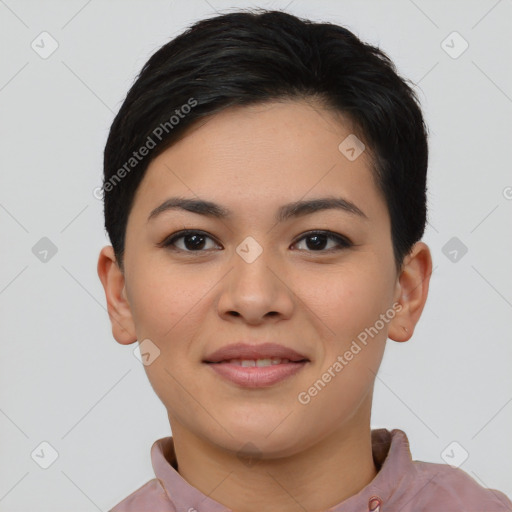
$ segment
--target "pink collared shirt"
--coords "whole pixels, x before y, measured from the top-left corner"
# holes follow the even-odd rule
[[[413,461],[406,434],[401,430],[376,429],[372,431],[373,456],[378,472],[374,479],[357,494],[330,508],[325,512],[497,512],[512,511],[512,502],[501,492],[483,487],[461,469],[442,464]],[[231,512],[227,507],[207,496],[187,482],[178,472],[172,437],[165,437],[154,442],[150,453],[156,478],[149,481],[112,508],[109,512]]]

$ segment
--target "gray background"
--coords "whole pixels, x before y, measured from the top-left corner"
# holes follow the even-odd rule
[[[325,1],[312,0],[241,2],[215,0],[165,1],[26,1],[0,0],[0,75],[1,141],[0,234],[2,241],[0,287],[1,328],[0,389],[0,511],[105,511],[153,477],[149,451],[154,440],[170,434],[166,412],[151,388],[141,363],[134,356],[135,345],[121,346],[112,338],[103,291],[95,270],[99,249],[108,242],[103,229],[102,204],[92,193],[101,183],[102,153],[110,123],[140,68],[154,51],[193,22],[214,12],[249,6],[281,8],[303,17],[343,24],[365,40],[381,47],[396,62],[399,72],[415,82],[431,133],[429,180],[430,222],[424,239],[432,249],[434,264],[429,300],[412,340],[405,344],[389,343],[377,381],[372,426],[404,429],[409,436],[413,458],[430,462],[461,461],[466,450],[469,456],[460,467],[485,486],[499,489],[512,496],[512,388],[510,375],[512,311],[512,175],[510,166],[512,96],[511,49],[512,1]],[[47,441],[59,456],[46,470],[39,466],[50,462],[51,450],[41,442]],[[47,31],[59,46],[47,59],[40,56],[51,49],[52,40],[40,32]],[[53,255],[46,236],[55,247]]]

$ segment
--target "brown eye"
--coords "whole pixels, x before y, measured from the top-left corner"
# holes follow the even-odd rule
[[[172,250],[193,253],[199,253],[214,249],[219,246],[212,237],[202,231],[194,230],[183,230],[171,235],[157,245]],[[342,235],[327,231],[313,231],[302,236],[294,245],[301,243],[305,240],[306,249],[300,249],[308,252],[327,253],[348,248],[352,246],[352,242]]]
[[[296,244],[302,240],[306,240],[306,247],[309,252],[329,252],[333,250],[339,250],[347,248],[353,245],[348,239],[338,234],[327,231],[317,231],[308,233],[302,236]],[[330,247],[326,249],[329,241],[334,242],[334,247]]]
[[[212,248],[208,246],[207,240],[214,240],[208,235],[202,231],[184,230],[186,231],[181,231],[172,235],[159,244],[159,246],[186,252],[203,252]],[[183,240],[182,243],[177,244],[179,240]]]

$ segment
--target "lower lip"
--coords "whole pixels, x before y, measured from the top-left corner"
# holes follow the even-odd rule
[[[307,362],[286,363],[261,367],[245,367],[229,363],[205,363],[215,372],[230,381],[240,386],[250,388],[268,387],[284,380],[296,374],[303,369]]]

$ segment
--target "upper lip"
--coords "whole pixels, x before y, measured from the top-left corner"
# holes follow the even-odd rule
[[[235,359],[246,360],[251,360],[277,358],[286,359],[293,361],[309,360],[306,356],[290,348],[274,343],[269,343],[249,344],[240,342],[225,346],[209,354],[204,360],[204,362],[213,363]]]

